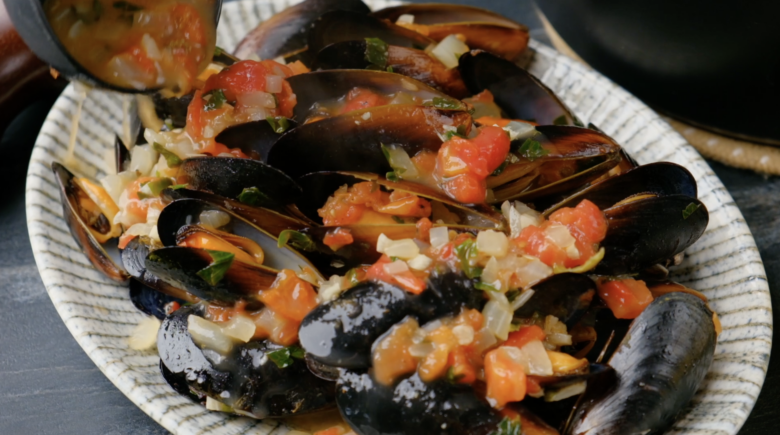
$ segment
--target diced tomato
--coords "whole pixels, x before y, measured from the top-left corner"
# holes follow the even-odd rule
[[[465,174],[472,174],[480,178],[486,178],[490,173],[487,168],[487,162],[484,156],[481,155],[480,150],[474,143],[469,140],[456,136],[454,136],[442,145],[438,153],[437,172],[443,178],[449,178]]]
[[[295,344],[298,340],[298,330],[301,323],[275,312],[272,308],[265,307],[254,319],[256,327],[256,331],[253,338],[258,339],[263,339],[268,338],[273,342],[285,346],[289,346]]]
[[[118,243],[118,249],[125,249],[128,244],[135,238],[138,236],[126,233],[121,236],[120,237]]]
[[[535,376],[527,376],[526,381],[526,387],[527,393],[531,395],[536,394],[542,392],[542,388]]]
[[[634,319],[652,302],[653,298],[651,293],[644,281],[631,279],[622,279],[624,280],[607,281],[598,285],[598,294],[612,311],[616,318],[623,319]]]
[[[491,103],[495,101],[495,97],[490,90],[485,89],[481,92],[473,96],[469,100],[474,102]]]
[[[235,101],[238,95],[259,91],[266,92],[266,76],[273,75],[288,77],[292,76],[292,72],[289,67],[280,64],[271,60],[266,60],[258,62],[251,60],[243,60],[223,70],[218,74],[211,76],[207,81],[203,89],[204,94],[205,93],[215,89],[221,89],[224,93],[228,101]],[[280,95],[286,96],[284,88]]]
[[[339,426],[335,426],[330,428],[323,430],[315,432],[313,435],[345,435],[345,429]]]
[[[328,246],[334,251],[338,250],[342,247],[353,243],[354,239],[349,229],[338,228],[334,230],[328,231],[323,239],[323,243]]]
[[[470,362],[467,354],[465,348],[461,346],[456,346],[449,354],[448,364],[454,379],[459,383],[470,384],[474,383],[476,379],[476,370]]]
[[[286,65],[291,69],[292,75],[297,75],[307,73],[311,71],[305,64],[299,60],[295,61]]]
[[[509,119],[497,118],[489,116],[484,116],[475,120],[476,124],[484,126],[489,126],[506,127],[512,120]]]
[[[347,95],[346,103],[341,112],[342,114],[354,111],[370,108],[387,104],[387,99],[367,89],[355,87]]]
[[[449,326],[441,326],[427,335],[427,339],[433,344],[434,350],[427,355],[421,362],[418,368],[418,373],[421,379],[425,382],[430,382],[444,376],[450,366],[449,363],[449,354],[458,344],[455,336]]]
[[[464,311],[456,318],[455,323],[458,324],[463,324],[471,326],[475,331],[479,330],[483,327],[484,321],[484,317],[481,312],[475,309],[469,309]]]
[[[550,222],[557,222],[567,226],[574,237],[586,243],[600,243],[606,236],[608,224],[603,212],[594,204],[588,200],[583,200],[574,208],[561,208],[548,217]]]
[[[523,365],[507,355],[506,350],[500,347],[487,353],[485,360],[485,379],[487,386],[487,392],[486,396],[490,404],[495,408],[501,408],[510,402],[514,402],[523,400],[526,394],[526,375]]]
[[[211,141],[209,145],[201,150],[202,153],[211,155],[212,156],[218,156],[224,153],[231,154],[239,158],[250,158],[239,148],[235,148],[231,149],[226,146],[215,141]]]
[[[485,179],[471,174],[461,174],[442,183],[442,188],[457,201],[466,204],[473,204],[485,202],[487,185]]]
[[[279,274],[271,289],[263,291],[259,299],[267,306],[276,312],[288,318],[298,322],[302,321],[307,314],[317,306],[317,296],[311,285],[297,276],[292,270],[284,269]]]
[[[505,161],[510,150],[510,140],[508,135],[502,128],[494,126],[485,126],[479,129],[479,134],[471,140],[478,148],[482,157],[484,158],[487,164],[487,171],[491,173],[494,171]]]
[[[506,346],[511,346],[521,348],[531,341],[542,341],[545,339],[546,335],[542,329],[536,325],[534,325],[521,327],[518,331],[511,332],[506,342],[501,345]]]
[[[388,198],[390,202],[380,207],[375,207],[376,211],[394,216],[413,217],[429,217],[432,211],[430,202],[411,193],[399,191],[393,191]]]
[[[459,233],[452,241],[453,246],[455,247],[459,246],[466,241],[471,239],[475,239],[473,235],[468,233]]]
[[[132,60],[135,65],[146,73],[153,77],[156,77],[157,71],[154,61],[147,56],[145,50],[140,46],[140,42],[126,50],[124,54],[128,56]]]
[[[427,150],[423,150],[415,155],[411,159],[413,163],[419,172],[426,174],[432,174],[435,170],[437,158],[437,154],[433,152]]]
[[[417,236],[416,238],[423,242],[428,243],[430,238],[430,231],[432,228],[432,223],[426,216],[418,221],[416,225],[417,231]]]
[[[538,258],[544,263],[551,267],[565,264],[569,258],[565,250],[550,242],[545,235],[544,228],[533,225],[529,225],[523,229],[515,240],[518,245],[522,247],[525,253]]]
[[[422,277],[417,275],[410,270],[393,275],[388,274],[384,269],[384,265],[392,262],[390,258],[384,255],[366,271],[366,278],[370,280],[376,280],[398,285],[407,291],[414,294],[421,294],[427,287],[426,281]],[[424,274],[421,271],[416,273]]]
[[[398,377],[414,372],[417,368],[417,361],[409,352],[409,348],[413,344],[413,337],[419,326],[415,320],[408,320],[407,321],[393,328],[378,344],[372,355],[372,364],[375,379],[380,383],[384,385],[392,385]]]

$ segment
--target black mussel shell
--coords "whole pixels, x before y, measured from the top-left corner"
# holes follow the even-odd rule
[[[183,289],[198,298],[204,300],[230,304],[242,299],[255,302],[261,291],[270,289],[276,278],[279,271],[263,266],[253,265],[234,260],[227,270],[223,278],[215,283],[211,283],[197,274],[212,264],[213,258],[207,250],[183,247],[168,247],[153,251],[147,257],[145,263],[147,273],[151,273],[167,284],[176,288]]]
[[[574,415],[573,422],[566,433],[575,434],[589,432],[607,435],[614,434],[640,433],[653,435],[664,433],[685,410],[685,406],[692,398],[710,367],[715,349],[716,337],[712,312],[701,299],[687,293],[675,292],[658,297],[635,319],[620,346],[608,363],[617,373],[617,384],[605,390],[600,383],[590,383]]]
[[[62,165],[56,162],[52,162],[51,166],[59,187],[63,210],[63,215],[73,236],[91,263],[108,278],[123,283],[127,281],[129,275],[120,266],[119,252],[114,241],[110,241],[104,245],[100,244],[90,231],[85,222],[81,219],[80,207],[78,197],[80,188],[73,180],[75,176]]]
[[[422,50],[435,41],[418,33],[377,18],[360,13],[343,11],[336,11],[323,14],[313,25],[308,36],[308,46],[310,51],[317,53],[326,46],[339,42],[352,41],[363,41],[367,38],[378,38],[389,45],[412,48]]]
[[[238,45],[235,51],[235,55],[240,58],[245,59],[254,54],[263,59],[272,59],[282,56],[286,57],[306,49],[308,41],[308,29],[320,16],[328,12],[337,11],[349,11],[359,14],[366,15],[371,11],[361,0],[307,0],[277,13],[250,32]]]
[[[133,278],[131,281],[131,298],[132,300],[134,284],[138,288],[143,288],[144,293],[148,290],[165,295],[158,297],[196,302],[197,298],[186,291],[171,285],[152,273],[148,273],[146,269],[146,258],[153,248],[148,242],[148,238],[136,237],[127,244],[125,249],[121,250],[120,254],[123,266],[129,275]],[[148,312],[141,308],[136,304],[142,311]]]
[[[640,199],[620,204],[604,211],[609,225],[606,237],[600,245],[606,250],[604,258],[595,269],[596,274],[617,275],[635,272],[669,259],[682,252],[699,239],[708,225],[709,217],[706,207],[697,199],[683,195],[672,195]]]
[[[394,105],[362,110],[304,125],[289,131],[272,147],[268,160],[269,164],[296,178],[312,172],[331,171],[353,171],[379,173],[383,174],[392,170],[381,149],[381,145],[400,144],[411,157],[423,149],[437,151],[443,142],[437,133],[444,131],[444,126],[471,125],[471,118],[468,112],[443,110],[434,108],[409,105]]]
[[[267,341],[252,341],[248,343],[235,345],[229,355],[222,356],[213,351],[200,349],[193,341],[188,331],[188,316],[203,314],[200,306],[182,307],[165,319],[158,333],[157,346],[163,363],[173,375],[184,375],[188,386],[195,393],[209,396],[242,413],[247,413],[256,418],[279,417],[302,414],[330,407],[334,402],[333,384],[320,379],[309,372],[305,361],[294,358],[291,366],[281,369],[268,357],[268,353],[284,348]]]
[[[187,382],[187,378],[185,372],[174,373],[169,370],[160,359],[160,370],[163,377],[170,387],[179,394],[188,398],[194,402],[205,406],[205,396],[196,394],[191,391]]]
[[[354,430],[362,434],[430,434],[443,433],[455,435],[486,435],[495,429],[503,418],[488,403],[477,397],[471,386],[453,383],[443,379],[428,383],[423,382],[416,373],[393,386],[385,386],[374,380],[370,374],[345,371],[340,377],[336,385],[336,401],[343,417]]]
[[[299,337],[302,346],[313,359],[330,366],[353,368],[365,368],[370,366],[371,348],[373,342],[393,325],[409,315],[416,316],[420,324],[441,317],[458,313],[463,307],[474,308],[480,307],[484,302],[480,291],[474,289],[473,281],[455,273],[446,273],[430,277],[427,289],[419,295],[414,295],[400,288],[382,282],[368,282],[360,284],[341,295],[338,299],[319,306],[307,315],[300,326]]]
[[[467,87],[472,94],[477,94],[488,89],[494,96],[496,104],[504,111],[509,118],[536,122],[541,125],[582,125],[576,117],[555,94],[535,77],[512,62],[483,51],[474,51],[463,54],[460,58],[458,68]]]
[[[301,123],[305,122],[309,117],[317,114],[316,109],[319,103],[333,101],[344,98],[355,88],[366,89],[383,96],[393,95],[402,92],[419,98],[424,102],[430,103],[436,98],[453,99],[449,96],[419,81],[388,72],[353,69],[341,70],[318,71],[289,77],[288,82],[297,97],[297,103],[294,110],[294,119]],[[465,105],[462,110],[466,110]]]
[[[186,123],[188,108],[194,96],[194,92],[178,97],[164,97],[158,93],[152,95],[155,111],[159,119],[163,120],[170,119],[174,128],[184,128]]]
[[[226,129],[216,136],[215,140],[219,143],[225,145],[229,148],[237,148],[255,160],[266,161],[270,150],[273,145],[281,136],[283,132],[277,132],[271,124],[265,120],[259,120],[233,126]],[[291,120],[287,120],[290,129],[297,127],[297,123]]]
[[[186,176],[189,187],[196,190],[205,190],[225,197],[236,198],[247,188],[258,188],[263,198],[259,205],[282,205],[294,202],[301,193],[301,189],[291,178],[279,170],[259,161],[249,159],[220,157],[199,157],[185,160],[180,167],[180,174]]]
[[[560,273],[552,276],[536,284],[532,287],[535,293],[529,300],[514,313],[515,318],[532,318],[535,313],[554,316],[571,328],[582,316],[589,307],[596,292],[596,283],[586,275],[574,273]]]
[[[582,189],[545,211],[546,216],[563,207],[573,207],[586,198],[601,209],[606,209],[625,199],[635,195],[644,194],[653,194],[658,196],[683,195],[693,198],[697,198],[697,184],[691,173],[682,166],[667,162],[659,162],[641,166]]]
[[[176,302],[182,305],[187,301],[167,295],[145,285],[134,279],[130,279],[129,292],[130,299],[135,307],[146,314],[162,320],[167,315],[166,310],[166,306],[172,302]]]

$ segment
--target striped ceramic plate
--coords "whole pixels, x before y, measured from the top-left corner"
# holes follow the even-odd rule
[[[689,410],[671,432],[689,434],[735,434],[744,423],[757,398],[766,373],[772,337],[771,303],[763,265],[751,234],[732,198],[704,160],[652,110],[604,77],[542,45],[531,42],[536,53],[530,70],[562,97],[584,122],[593,122],[623,145],[640,163],[671,161],[688,167],[698,181],[700,196],[710,211],[710,226],[700,240],[688,250],[685,262],[674,270],[675,279],[707,294],[723,325],[713,366]],[[109,281],[96,271],[79,249],[62,218],[60,202],[50,164],[54,159],[63,162],[72,118],[76,110],[77,90],[68,87],[53,107],[38,137],[28,172],[26,205],[29,233],[39,271],[54,305],[79,344],[111,381],[139,407],[166,428],[177,434],[287,433],[287,429],[276,422],[261,422],[209,412],[174,393],[160,377],[156,352],[130,351],[125,339],[142,316],[129,301],[127,288]],[[114,93],[91,91],[84,105],[75,154],[85,172],[101,177],[112,152],[114,132],[121,131],[122,99]],[[226,3],[219,28],[219,45],[231,50],[252,27],[288,5],[286,1],[258,0]],[[385,1],[367,1],[374,8],[385,7]]]

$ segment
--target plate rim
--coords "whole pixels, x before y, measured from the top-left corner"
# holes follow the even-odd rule
[[[123,311],[130,302],[121,303],[121,286],[104,281],[96,272],[78,276],[67,276],[69,261],[74,268],[91,267],[83,258],[58,258],[52,247],[73,249],[74,242],[68,230],[55,230],[51,219],[64,223],[58,215],[58,192],[53,197],[42,188],[50,160],[59,152],[53,144],[57,141],[52,132],[63,128],[63,113],[73,109],[73,85],[69,85],[53,106],[36,141],[28,170],[25,203],[28,231],[37,267],[49,295],[58,313],[77,342],[109,380],[137,406],[165,428],[174,433],[199,433],[205,428],[212,427],[215,433],[243,433],[253,428],[264,434],[274,429],[274,423],[250,421],[246,419],[215,415],[198,417],[186,413],[188,407],[172,396],[158,404],[150,400],[156,396],[165,397],[167,386],[138,384],[138,379],[153,376],[156,369],[156,351],[115,358],[104,343],[123,340],[122,333],[129,333],[132,325],[120,325],[107,341],[90,332],[89,322],[109,322],[96,313],[98,320],[82,318],[87,316],[75,314],[69,292],[88,292],[87,298],[109,301],[104,304]],[[530,46],[537,54],[530,70],[534,72],[543,71],[539,78],[555,89],[553,85],[568,86],[569,92],[587,93],[586,89],[576,90],[576,83],[567,83],[567,71],[578,71],[581,76],[596,77],[590,83],[608,91],[608,98],[637,109],[635,116],[645,119],[663,134],[659,137],[670,144],[676,157],[685,158],[705,177],[700,181],[714,186],[707,194],[712,192],[732,225],[741,233],[723,243],[740,240],[746,256],[740,267],[746,270],[751,288],[739,301],[749,297],[763,302],[752,305],[766,310],[754,315],[768,331],[755,331],[752,341],[756,341],[755,358],[746,363],[758,372],[735,372],[734,377],[748,381],[756,386],[745,394],[746,400],[733,397],[743,393],[727,394],[726,399],[744,403],[741,408],[721,408],[718,414],[696,414],[696,405],[688,409],[688,426],[679,422],[671,432],[678,433],[736,434],[749,416],[765,379],[772,339],[772,307],[765,271],[751,232],[728,192],[700,155],[658,115],[625,90],[597,72],[532,39]],[[279,10],[284,1],[262,0],[245,0],[224,4],[222,18],[235,19],[248,8],[271,6],[271,12]],[[708,418],[722,416],[727,409],[731,424],[724,428],[719,424],[704,424]],[[62,281],[64,275],[84,288],[66,290]],[[720,341],[715,355],[731,355],[723,347]],[[744,382],[725,379],[707,379],[711,383]],[[142,313],[123,313],[124,318],[140,318]],[[124,357],[139,361],[133,368],[125,362]],[[549,62],[553,67],[544,70],[539,62]],[[582,115],[575,104],[572,108],[578,116]],[[142,367],[137,378],[129,377]],[[730,366],[742,366],[736,362],[727,362]],[[709,403],[706,399],[698,397],[700,403]],[[742,342],[753,342],[742,338]]]

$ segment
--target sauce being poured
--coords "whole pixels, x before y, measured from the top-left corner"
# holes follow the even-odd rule
[[[99,79],[116,86],[141,90],[161,88],[180,95],[190,91],[197,76],[209,63],[214,51],[216,35],[215,18],[215,0],[44,0],[44,10],[55,33],[70,55],[80,64]]]

